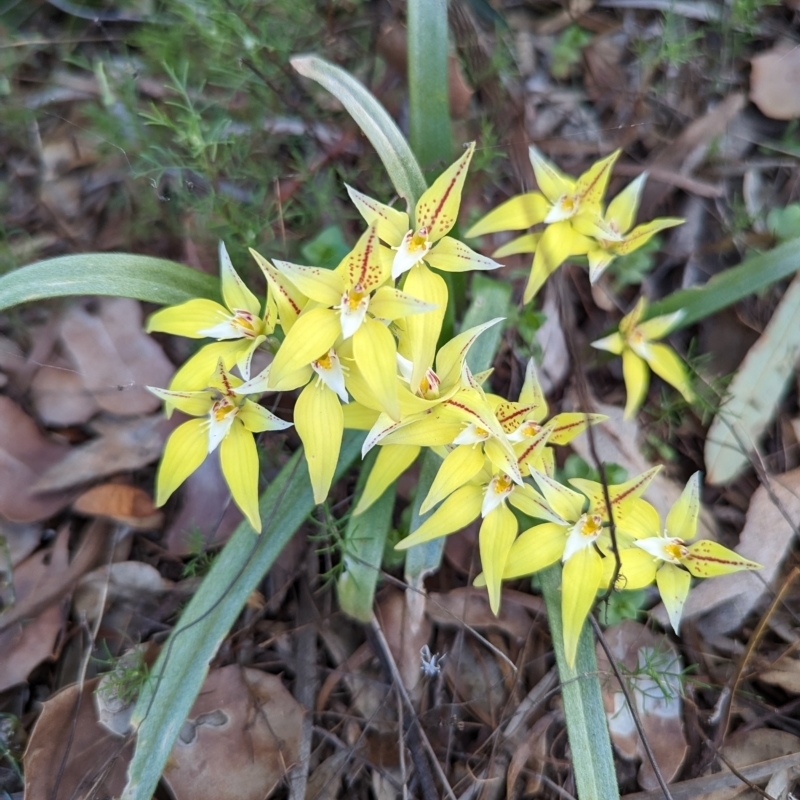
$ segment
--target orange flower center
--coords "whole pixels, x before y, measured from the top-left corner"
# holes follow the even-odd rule
[[[602,516],[595,514],[591,515],[584,515],[581,521],[580,532],[584,537],[596,537],[602,529]]]
[[[256,338],[261,327],[261,320],[247,310],[235,309],[232,321],[232,325],[240,331],[245,338]]]
[[[408,243],[408,250],[411,252],[415,252],[426,249],[428,243],[428,231],[426,227],[422,227],[411,237]]]
[[[231,414],[235,414],[238,410],[238,406],[228,397],[223,397],[212,404],[211,414],[216,422],[222,422],[225,418]]]
[[[506,474],[499,474],[494,481],[494,492],[499,495],[508,493],[512,487],[512,479]]]
[[[346,294],[346,301],[348,309],[352,312],[355,312],[364,298],[366,294],[361,288],[360,284],[359,284]]]
[[[677,561],[680,561],[688,555],[688,548],[684,545],[682,541],[677,541],[667,544],[664,549],[666,553],[672,558]]]
[[[314,361],[314,365],[321,369],[326,370],[332,370],[332,361],[329,353],[324,355],[318,359]]]

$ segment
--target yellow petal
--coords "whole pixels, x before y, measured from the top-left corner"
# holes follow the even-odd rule
[[[271,366],[270,375],[270,384],[275,386],[287,375],[309,365],[314,360],[319,358],[328,352],[335,342],[341,332],[339,316],[334,310],[322,308],[314,308],[301,315],[289,331],[279,349]]]
[[[262,527],[259,510],[258,491],[259,462],[254,438],[237,417],[233,423],[227,435],[220,444],[220,460],[222,471],[234,501],[255,531],[260,532]]]
[[[437,308],[425,314],[409,316],[405,319],[407,336],[406,343],[409,359],[413,364],[410,382],[413,391],[419,386],[427,370],[433,365],[434,357],[448,301],[447,285],[443,278],[424,265],[420,265],[408,272],[404,285],[404,291],[411,296],[423,299]]]
[[[566,540],[567,528],[557,523],[547,522],[527,529],[514,542],[508,555],[503,577],[507,580],[532,574],[558,561],[563,556]]]
[[[535,253],[542,234],[540,233],[525,234],[510,241],[494,251],[491,256],[494,258],[503,258],[513,255],[529,253]]]
[[[315,503],[322,503],[327,497],[337,464],[343,431],[343,416],[342,407],[337,395],[321,382],[315,380],[308,384],[298,398],[295,408],[294,417],[296,430],[303,444],[311,483],[313,490]]]
[[[470,161],[475,149],[475,143],[471,142],[461,157],[443,172],[421,196],[415,209],[415,222],[417,229],[427,228],[429,241],[436,242],[447,234],[456,223],[460,206],[462,191]]]
[[[532,144],[529,148],[529,156],[535,175],[537,184],[550,203],[554,203],[564,195],[573,193],[575,188],[575,180],[559,170]]]
[[[495,615],[499,613],[501,598],[502,580],[508,555],[518,531],[518,527],[515,515],[502,503],[485,517],[481,525],[479,533],[479,545],[481,562],[488,592],[490,608]]]
[[[379,499],[391,484],[412,464],[419,454],[421,448],[413,446],[387,445],[380,448],[376,459],[369,474],[359,501],[353,511],[354,516],[364,512]]]
[[[686,571],[674,565],[666,563],[658,570],[656,576],[656,582],[663,602],[666,609],[672,626],[676,634],[678,635],[681,615],[691,583],[691,575]]]
[[[548,200],[540,192],[529,192],[509,199],[483,217],[466,232],[465,236],[471,238],[494,232],[521,230],[531,227],[543,221],[550,207]]]
[[[343,409],[344,428],[368,431],[373,427],[379,415],[378,411],[367,407],[357,402],[349,402]]]
[[[602,559],[593,547],[582,547],[563,565],[562,580],[562,617],[565,657],[570,667],[574,666],[579,637],[585,621],[594,603],[596,595],[601,583],[603,572]]]
[[[648,343],[647,348],[648,355],[647,362],[652,370],[663,380],[678,390],[689,403],[693,402],[696,398],[694,392],[691,387],[688,370],[685,364],[671,348],[664,344]]]
[[[388,279],[390,274],[385,268],[381,258],[379,240],[374,222],[364,232],[351,252],[346,255],[334,272],[342,277],[348,289],[354,289],[360,292],[369,293],[381,286]]]
[[[522,474],[516,454],[507,439],[504,435],[489,438],[484,444],[484,452],[487,457],[495,467],[510,477],[515,484],[522,484]]]
[[[396,545],[395,549],[403,550],[415,545],[436,539],[465,527],[480,516],[482,501],[482,491],[479,486],[469,485],[462,487],[449,496],[433,514],[425,520],[419,528]]]
[[[615,254],[601,247],[593,247],[587,254],[589,265],[590,283],[596,284],[609,265],[617,258]]]
[[[469,350],[480,334],[489,328],[503,321],[504,317],[498,317],[463,331],[441,347],[436,356],[436,370],[444,385],[459,382],[463,365]]]
[[[607,419],[607,415],[597,414],[589,414],[577,412],[567,412],[554,416],[548,423],[548,427],[552,430],[548,439],[548,444],[564,445],[570,442],[578,435],[591,425],[597,424]]]
[[[486,256],[479,254],[461,242],[449,236],[444,236],[431,250],[424,258],[430,266],[448,272],[463,272],[477,270],[495,270],[503,265]]]
[[[408,214],[381,203],[361,193],[345,184],[349,196],[361,215],[368,225],[376,223],[377,232],[380,239],[393,247],[399,246],[410,225]]]
[[[526,372],[524,381],[519,397],[519,402],[534,405],[537,411],[533,418],[539,422],[546,417],[548,410],[548,405],[544,393],[540,384],[534,360],[530,358],[526,366]]]
[[[366,319],[353,336],[353,353],[359,369],[383,410],[395,420],[399,420],[400,414],[398,395],[398,383],[396,361],[396,343],[388,328],[375,320]]]
[[[525,303],[530,302],[546,279],[550,275],[568,258],[575,255],[582,255],[588,252],[592,246],[592,239],[576,232],[568,220],[564,220],[548,225],[539,242],[534,258],[532,269],[523,299]]]
[[[420,508],[420,514],[424,514],[434,506],[457,489],[466,484],[480,472],[484,465],[485,459],[481,448],[471,445],[461,445],[448,454],[442,463],[427,495]]]
[[[250,247],[250,252],[266,277],[271,296],[274,300],[281,326],[287,334],[307,303],[309,299],[304,295],[268,261]]]
[[[630,230],[635,221],[638,209],[642,190],[648,174],[644,173],[628,185],[610,201],[605,216],[606,220],[613,223],[618,231],[624,233]]]
[[[286,429],[293,424],[281,419],[273,414],[263,407],[246,398],[237,415],[237,417],[248,431],[255,433],[260,432]]]
[[[619,542],[626,536],[632,540],[648,537],[659,536],[661,532],[660,518],[657,510],[646,501],[640,498],[626,509],[625,519],[621,520],[622,528],[618,524],[617,537]]]
[[[582,514],[586,501],[583,495],[574,491],[555,480],[541,473],[532,471],[531,475],[551,509],[566,522],[575,523]]]
[[[193,419],[181,425],[173,431],[166,443],[163,456],[159,466],[156,482],[156,506],[162,506],[179,486],[203,463],[208,451],[208,438],[205,419]]]
[[[256,317],[261,317],[261,306],[259,301],[242,280],[234,268],[224,243],[220,240],[219,247],[220,273],[223,299],[230,310],[246,310]]]
[[[649,383],[649,371],[646,362],[631,350],[627,349],[622,352],[623,368],[623,375],[627,396],[624,418],[629,419],[635,415],[643,403],[646,396]]]
[[[688,555],[681,561],[694,577],[704,578],[723,575],[744,570],[762,569],[762,565],[740,556],[733,551],[715,542],[707,540],[702,540],[688,546]]]
[[[612,503],[615,525],[625,529],[628,517],[636,508],[638,500],[661,469],[661,465],[651,468],[621,484],[608,486],[608,495]],[[589,498],[590,504],[589,513],[597,513],[607,519],[605,492],[601,483],[581,478],[575,478],[568,481]]]
[[[605,350],[619,356],[623,351],[625,347],[625,340],[619,332],[614,333],[597,341],[592,342],[591,346],[597,349]]]
[[[670,333],[685,315],[683,309],[671,314],[655,317],[638,324],[637,328],[643,338],[649,342],[660,339]]]
[[[341,276],[334,271],[320,268],[298,265],[289,262],[274,260],[275,267],[301,294],[326,307],[330,308],[340,303],[345,290],[344,284]]]
[[[619,149],[610,155],[594,164],[576,180],[575,194],[580,198],[579,213],[595,213],[600,210],[601,206],[613,165],[621,152]]]
[[[205,334],[199,333],[231,318],[231,313],[222,305],[211,300],[197,298],[178,305],[162,309],[156,312],[149,317],[146,324],[147,333],[162,332],[192,338],[206,338]]]
[[[153,394],[163,400],[168,407],[196,417],[203,416],[209,413],[213,402],[211,395],[208,391],[172,391],[148,386],[147,389]]]
[[[281,392],[290,391],[305,386],[314,374],[313,368],[309,364],[294,371],[288,372],[279,376],[280,380],[276,380],[271,368],[267,377],[268,387],[265,391],[276,392]],[[256,391],[251,393],[257,393]]]
[[[667,516],[665,526],[665,535],[669,538],[679,538],[685,540],[692,540],[697,535],[697,524],[700,507],[700,473],[696,472],[689,480],[680,497],[672,507]]]
[[[616,254],[621,255],[626,255],[638,249],[644,245],[659,231],[682,224],[684,220],[680,218],[660,218],[638,226],[626,236],[621,242],[613,244],[613,249]]]
[[[241,356],[248,351],[250,344],[249,339],[236,340],[215,342],[205,346],[199,350],[176,372],[170,383],[170,389],[177,391],[187,390],[192,391],[199,391],[208,387],[220,361],[226,370],[231,369]]]
[[[455,418],[439,405],[429,412],[425,412],[415,419],[395,428],[385,436],[384,443],[389,444],[410,444],[433,447],[451,444],[463,428],[463,424],[460,420]]]
[[[369,303],[369,312],[378,319],[393,320],[407,316],[427,313],[435,310],[437,305],[422,300],[389,286],[383,286],[375,292]]]
[[[509,503],[520,511],[533,519],[539,519],[558,523],[561,521],[558,514],[554,514],[549,506],[544,502],[539,494],[530,486],[526,484],[521,485],[515,486],[509,497]]]
[[[620,572],[616,586],[616,590],[634,590],[643,588],[653,583],[656,577],[657,568],[660,562],[649,553],[638,547],[620,549]],[[609,556],[605,560],[606,571],[611,570],[611,575],[604,575],[606,585],[610,581],[615,565],[613,556]]]

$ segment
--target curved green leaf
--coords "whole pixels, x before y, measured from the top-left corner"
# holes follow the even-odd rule
[[[6,274],[0,278],[0,310],[27,302],[56,297],[76,295],[106,295],[127,297],[165,305],[177,304],[196,297],[219,299],[219,279],[170,260],[132,254],[112,253],[91,253],[83,255],[69,255],[37,262]]]
[[[248,598],[288,541],[314,507],[313,495],[301,452],[297,450],[260,498],[260,511],[264,526],[258,539],[247,522],[242,522],[214,562],[211,569],[181,616],[159,656],[137,702],[131,722],[137,727],[137,743],[122,800],[148,800],[152,797],[173,746],[202,686],[212,659],[243,608]],[[348,433],[343,440],[336,477],[340,477],[359,454],[364,434]]]
[[[343,69],[317,56],[311,55],[294,56],[289,62],[298,73],[317,82],[337,98],[343,105],[370,141],[381,159],[398,194],[406,200],[412,213],[418,199],[426,188],[425,180],[410,147],[390,115],[369,91],[357,80]]]
[[[689,326],[795,273],[800,266],[797,254],[800,240],[794,239],[764,253],[749,257],[740,264],[714,276],[703,286],[677,291],[660,301],[649,306],[647,312],[647,318],[668,314],[682,309],[684,314],[676,328]]]

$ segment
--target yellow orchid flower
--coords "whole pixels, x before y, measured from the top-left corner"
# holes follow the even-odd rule
[[[531,192],[510,199],[481,219],[467,231],[466,236],[471,237],[500,231],[519,230],[541,223],[548,225],[542,234],[528,234],[507,244],[492,255],[496,258],[517,253],[532,252],[534,257],[528,282],[523,297],[523,302],[530,302],[550,275],[570,256],[587,254],[593,245],[592,239],[579,231],[577,222],[587,217],[593,218],[600,214],[604,195],[613,164],[619,155],[619,150],[594,164],[578,178],[567,176],[544,157],[536,147],[530,146],[529,155],[540,193]]]
[[[592,343],[593,347],[623,356],[623,374],[627,395],[624,417],[628,419],[638,411],[644,401],[649,383],[649,367],[661,378],[679,391],[689,403],[695,401],[695,395],[691,387],[688,372],[684,363],[670,347],[655,342],[668,334],[682,318],[682,311],[641,321],[646,308],[646,299],[642,297],[631,312],[621,320],[618,332]]]
[[[608,514],[602,484],[575,478],[569,482],[581,491],[574,491],[542,473],[532,471],[532,475],[550,512],[548,521],[525,530],[512,544],[508,553],[502,579],[507,580],[535,573],[559,560],[563,562],[562,587],[562,605],[565,651],[568,662],[573,665],[580,633],[603,581],[605,560],[610,557],[611,549]],[[656,467],[625,483],[608,487],[618,542],[627,547],[634,539],[645,503],[640,497],[660,468]],[[477,584],[482,584],[485,578],[481,577]]]
[[[337,341],[352,339],[352,355],[371,391],[378,397],[383,410],[395,420],[400,416],[396,371],[396,344],[393,335],[382,321],[431,311],[434,306],[384,284],[389,280],[380,256],[376,224],[372,223],[355,247],[333,271],[275,261],[275,268],[301,293],[313,301],[305,307],[288,332],[270,368],[270,384],[272,389],[287,388],[285,382],[292,374],[325,357]]]
[[[604,215],[586,215],[576,220],[575,227],[582,233],[591,237],[594,241],[587,253],[589,264],[591,282],[595,284],[605,270],[617,256],[626,255],[638,249],[648,242],[657,232],[684,223],[682,218],[659,218],[633,228],[639,205],[642,190],[647,177],[647,172],[633,181],[610,202]]]
[[[222,471],[234,501],[257,532],[262,531],[258,503],[258,458],[253,433],[288,428],[292,423],[283,421],[246,397],[236,394],[234,389],[243,382],[227,372],[221,360],[207,388],[199,391],[178,391],[147,387],[155,395],[184,413],[197,418],[184,423],[174,430],[167,441],[156,479],[156,505],[162,506],[179,486],[200,466],[207,456],[219,447]]]
[[[179,305],[159,310],[148,318],[146,332],[163,332],[193,338],[213,338],[219,341],[200,350],[179,369],[170,384],[172,388],[192,390],[203,388],[209,374],[213,372],[220,358],[228,370],[236,363],[244,380],[250,378],[250,364],[254,352],[276,328],[277,312],[274,301],[268,292],[262,315],[260,302],[246,286],[234,268],[223,242],[219,243],[219,251],[221,286],[225,305],[206,299],[196,298]]]
[[[508,474],[497,470],[488,458],[484,456],[479,447],[462,445],[451,451],[444,461],[421,508],[427,509],[438,502],[442,503],[416,531],[395,547],[400,550],[441,537],[465,527],[480,516],[482,521],[479,533],[479,545],[484,576],[489,595],[490,606],[495,614],[499,612],[502,580],[509,552],[518,532],[517,519],[506,503],[535,518],[554,519],[553,514],[537,492],[528,484],[516,484]],[[546,440],[548,431],[543,431],[540,437],[540,447]]]
[[[633,547],[621,551],[620,587],[635,589],[648,585],[655,580],[675,634],[679,632],[680,619],[693,577],[704,578],[761,568],[760,564],[744,558],[718,543],[708,540],[701,540],[691,544],[685,543],[696,537],[700,504],[700,472],[691,477],[680,497],[669,512],[662,532],[657,512],[650,516],[650,536],[634,540]]]

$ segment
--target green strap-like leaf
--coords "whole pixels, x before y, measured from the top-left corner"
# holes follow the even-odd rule
[[[393,483],[364,513],[350,516],[344,538],[343,572],[337,582],[337,593],[341,610],[362,622],[369,622],[372,617],[373,601],[387,537],[391,526],[396,494]],[[374,463],[377,450],[373,450],[362,465],[356,490],[356,497],[360,497]]]
[[[764,253],[749,257],[739,265],[714,276],[703,286],[677,291],[649,307],[647,311],[647,318],[668,314],[682,309],[684,313],[677,327],[685,327],[693,324],[795,273],[800,267],[798,252],[800,248],[800,239],[795,239]]]
[[[508,314],[512,288],[510,283],[503,282],[476,272],[472,277],[471,291],[472,301],[464,317],[461,327],[462,331],[481,324],[498,317],[506,317]],[[467,356],[467,363],[474,374],[491,367],[500,344],[503,332],[503,323],[498,323],[481,334],[473,344]]]
[[[260,498],[260,512],[265,527],[258,537],[246,522],[240,525],[217,558],[168,639],[137,702],[132,721],[138,727],[136,748],[121,800],[150,800],[181,728],[192,707],[205,679],[211,661],[251,594],[290,538],[315,506],[302,451],[297,451]],[[336,477],[340,477],[358,455],[363,441],[363,434],[347,433],[343,440]]]
[[[370,141],[381,159],[398,194],[405,199],[412,214],[417,201],[426,188],[426,183],[419,166],[406,140],[386,110],[360,82],[344,70],[317,56],[303,55],[292,58],[290,62],[296,71],[320,84],[339,100]]]
[[[219,279],[173,261],[140,255],[113,253],[89,253],[91,254],[63,256],[38,262],[11,272],[0,278],[0,311],[22,303],[50,298],[74,295],[106,295],[127,297],[165,305],[177,304],[196,297],[219,299]]]

